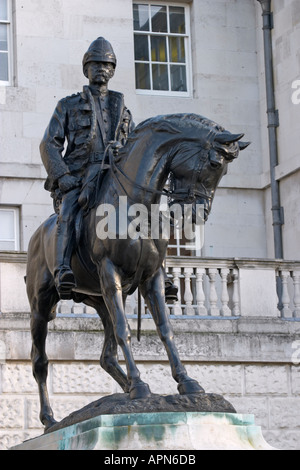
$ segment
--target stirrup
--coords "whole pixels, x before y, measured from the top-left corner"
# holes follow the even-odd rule
[[[177,297],[178,290],[177,286],[173,285],[175,284],[171,284],[165,287],[165,299],[167,303],[172,303],[178,301],[178,295]]]
[[[57,274],[55,282],[57,291],[58,291],[59,295],[62,300],[68,300],[72,298],[72,290],[76,287],[76,283],[74,275],[72,271],[71,270],[67,270]]]

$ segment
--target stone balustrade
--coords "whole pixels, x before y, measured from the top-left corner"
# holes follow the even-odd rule
[[[241,259],[237,258],[225,259],[186,257],[168,257],[166,261],[166,270],[169,277],[178,288],[178,301],[167,305],[170,315],[175,317],[194,318],[198,317],[215,319],[222,318],[234,319],[243,316],[280,317],[285,319],[294,320],[300,319],[300,262],[259,259]],[[26,252],[0,252],[0,312],[28,312],[29,308],[24,280],[26,265]],[[77,304],[71,301],[61,301],[57,306],[57,315],[96,315],[93,309],[82,304]],[[126,312],[129,317],[135,317],[137,313],[137,292],[126,299]],[[142,313],[146,318],[149,313],[142,299]]]

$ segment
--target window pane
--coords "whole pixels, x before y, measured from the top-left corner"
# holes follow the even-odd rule
[[[182,7],[170,7],[169,12],[170,10],[170,32],[172,33],[176,33],[185,34],[185,21],[184,8]]]
[[[166,7],[162,6],[156,6],[152,5],[151,8],[152,32],[167,32],[167,18]]]
[[[14,240],[15,237],[14,232],[14,211],[6,210],[1,210],[0,213],[0,240]]]
[[[149,10],[148,5],[140,4],[134,4],[133,7],[134,30],[145,31],[149,31]]]
[[[180,249],[180,255],[183,256],[195,256],[195,251],[194,249],[190,249],[182,247]]]
[[[153,89],[156,90],[168,90],[168,74],[167,65],[157,64],[153,64],[152,67],[153,85]]]
[[[140,63],[136,63],[135,65],[136,79],[136,88],[139,89],[150,89],[150,77],[149,64]]]
[[[7,4],[7,0],[0,0],[0,19],[3,20],[8,20],[8,15]]]
[[[7,25],[5,24],[0,24],[0,51],[8,51],[7,30]]]
[[[178,62],[185,63],[185,41],[184,37],[170,37],[169,40],[170,61],[171,62]]]
[[[6,53],[0,52],[0,80],[3,81],[7,81],[9,80],[8,71],[8,54]]]
[[[177,256],[177,251],[176,247],[174,247],[168,244],[168,248],[167,253],[168,256]]]
[[[166,36],[151,36],[151,55],[152,61],[165,62],[167,61]]]
[[[172,65],[170,66],[171,76],[171,90],[174,91],[187,91],[186,70],[185,66],[181,65]]]
[[[147,35],[140,35],[134,34],[134,38],[135,60],[139,60],[148,61],[149,59],[148,37]]]

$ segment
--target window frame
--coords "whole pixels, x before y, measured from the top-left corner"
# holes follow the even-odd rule
[[[177,97],[186,97],[190,98],[192,95],[192,82],[191,39],[190,16],[190,5],[186,3],[159,1],[156,0],[152,1],[135,0],[132,5],[137,4],[142,4],[147,6],[150,11],[151,5],[156,6],[163,6],[167,7],[167,15],[168,31],[164,33],[152,31],[151,22],[149,20],[149,31],[143,31],[135,30],[133,24],[133,40],[135,34],[138,34],[146,36],[159,36],[166,37],[167,57],[169,58],[169,37],[183,37],[185,46],[185,63],[176,63],[169,61],[164,62],[152,61],[150,50],[149,51],[149,61],[137,60],[134,59],[135,72],[136,70],[136,63],[142,63],[149,64],[150,70],[150,89],[135,88],[136,93],[142,95],[151,95]],[[169,30],[169,7],[180,7],[184,8],[185,20],[185,34],[175,33],[171,33]],[[170,69],[171,65],[185,65],[187,91],[171,91],[171,78]],[[153,89],[153,78],[152,65],[154,64],[165,64],[168,68],[168,90],[157,90]],[[151,19],[149,11],[149,19]],[[151,41],[148,41],[148,46],[149,44]]]
[[[179,257],[183,256],[196,257],[200,257],[202,252],[204,236],[203,227],[194,227],[195,231],[195,237],[194,241],[182,240],[179,235],[179,230],[175,228],[173,236],[169,242],[167,249],[167,256],[175,256]],[[176,255],[174,252],[176,249]]]
[[[0,24],[3,24],[7,25],[7,45],[8,67],[8,80],[1,80],[0,78],[0,86],[11,86],[13,82],[13,31],[12,33],[13,25],[12,0],[6,0],[7,6],[7,20],[4,20],[0,19]]]
[[[13,212],[14,216],[13,217],[13,221],[14,227],[13,225],[14,238],[12,239],[0,239],[0,242],[5,242],[5,241],[14,243],[14,248],[12,249],[7,250],[3,249],[0,248],[0,252],[11,251],[20,251],[20,211],[19,207],[16,206],[0,205],[0,215],[2,211],[5,212]]]

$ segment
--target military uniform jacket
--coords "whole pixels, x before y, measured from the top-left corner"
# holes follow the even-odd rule
[[[58,103],[50,121],[40,145],[40,151],[42,160],[48,175],[45,185],[45,190],[54,191],[58,186],[58,179],[65,174],[75,174],[87,167],[92,153],[95,146],[95,141],[97,125],[97,118],[94,99],[89,87],[85,85],[83,92],[61,99]],[[125,107],[123,94],[109,90],[109,103],[111,119],[111,131],[108,141],[118,141],[124,145],[127,139],[129,133],[134,127],[130,111]],[[63,154],[66,140],[67,146],[64,156]]]

